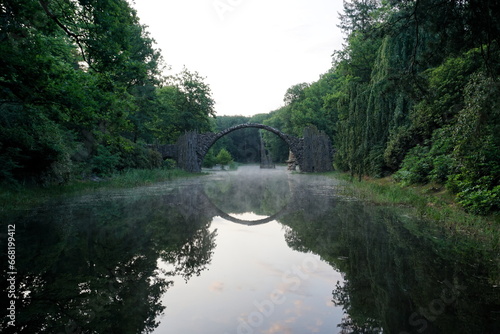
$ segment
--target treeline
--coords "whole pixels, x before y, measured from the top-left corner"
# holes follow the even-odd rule
[[[333,55],[333,67],[313,84],[297,84],[288,90],[285,97],[285,106],[271,113],[265,123],[300,136],[303,125],[314,125],[331,136],[335,149],[335,168],[360,177],[364,175],[379,177],[392,174],[402,184],[433,183],[444,185],[457,195],[457,200],[464,208],[473,213],[486,214],[500,209],[500,51],[499,47],[500,27],[500,0],[345,0],[340,25],[346,36],[344,48]]]
[[[158,153],[146,148],[148,144],[173,142],[179,134],[189,130],[208,131],[211,126],[210,119],[214,112],[210,89],[199,74],[186,69],[171,78],[162,75],[165,66],[159,50],[155,49],[153,40],[126,0],[1,0],[0,5],[0,182],[5,185],[33,183],[37,184],[62,183],[74,178],[83,178],[93,175],[105,175],[129,168],[153,168],[161,166],[163,162]]]

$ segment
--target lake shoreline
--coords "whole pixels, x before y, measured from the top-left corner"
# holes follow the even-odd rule
[[[46,187],[38,186],[32,186],[0,187],[0,212],[11,210],[21,210],[30,208],[40,205],[53,198],[84,193],[107,188],[111,189],[130,188],[149,185],[157,183],[170,181],[182,178],[201,176],[206,174],[200,173],[195,174],[186,172],[179,169],[132,169],[107,177],[93,177],[77,180],[70,181],[69,183],[58,185],[51,185]]]
[[[344,190],[348,195],[373,204],[408,208],[412,215],[446,230],[451,235],[461,235],[474,238],[485,242],[494,249],[499,249],[500,231],[500,215],[480,216],[471,214],[466,212],[453,201],[453,196],[447,192],[441,187],[434,185],[408,186],[404,187],[396,183],[391,177],[381,178],[364,178],[360,181],[352,178],[349,173],[332,172],[324,174],[329,177],[344,181]]]

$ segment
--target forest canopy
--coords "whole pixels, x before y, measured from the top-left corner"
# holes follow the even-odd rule
[[[210,129],[210,118],[215,114],[210,89],[199,74],[185,69],[174,77],[163,76],[164,63],[160,51],[155,48],[153,39],[140,23],[135,11],[126,0],[3,0],[0,4],[0,178],[3,183],[14,184],[20,182],[41,184],[58,183],[95,174],[104,175],[130,168],[153,168],[161,166],[162,160],[159,154],[145,146],[157,142],[167,143],[175,140],[180,132],[192,130],[206,131]]]

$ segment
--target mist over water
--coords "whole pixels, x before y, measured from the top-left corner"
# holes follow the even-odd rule
[[[3,333],[142,333],[353,333],[495,333],[500,325],[500,304],[498,254],[493,254],[473,241],[450,236],[433,225],[410,217],[404,209],[376,206],[348,197],[342,182],[320,175],[291,173],[283,168],[261,169],[257,166],[241,166],[238,171],[219,171],[203,176],[126,190],[103,190],[54,202],[27,212],[8,212],[3,214],[2,223],[16,225],[18,279],[17,327],[13,330],[4,319],[0,327]]]

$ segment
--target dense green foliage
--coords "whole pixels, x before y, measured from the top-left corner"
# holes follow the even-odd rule
[[[0,181],[7,184],[30,183],[44,184],[65,182],[73,178],[85,177],[92,174],[103,175],[131,168],[154,168],[162,165],[161,157],[144,144],[157,142],[164,143],[174,140],[179,133],[188,130],[204,131],[210,128],[210,118],[214,113],[210,89],[199,75],[186,70],[175,76],[166,79],[161,75],[163,67],[160,52],[154,48],[154,41],[140,24],[135,12],[126,0],[2,0],[0,6]]]
[[[329,134],[334,142],[336,168],[354,175],[386,176],[392,174],[403,184],[426,183],[432,182],[445,185],[456,194],[458,202],[471,213],[486,214],[500,209],[500,86],[498,82],[500,71],[500,2],[472,0],[458,1],[426,0],[346,0],[340,26],[346,35],[344,48],[333,55],[333,67],[312,84],[301,83],[286,91],[284,107],[271,113],[264,123],[277,127],[286,132],[300,135],[304,125],[313,125]]]

